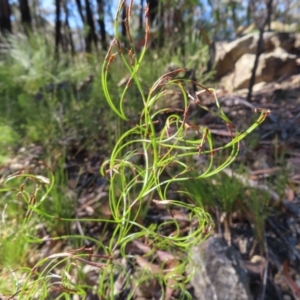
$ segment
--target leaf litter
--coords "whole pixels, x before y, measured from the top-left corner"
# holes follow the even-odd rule
[[[251,292],[254,299],[260,298],[264,289],[265,299],[300,299],[300,202],[299,149],[300,125],[300,91],[293,88],[293,97],[289,101],[288,96],[283,105],[281,99],[276,98],[276,89],[254,93],[254,102],[249,105],[243,100],[243,96],[220,92],[220,102],[224,110],[238,127],[246,127],[255,106],[271,108],[273,113],[255,132],[257,140],[253,146],[244,145],[235,165],[242,165],[249,170],[248,174],[226,169],[224,174],[243,187],[234,201],[233,208],[224,214],[219,204],[222,199],[216,199],[215,205],[207,204],[207,209],[212,215],[217,225],[214,234],[222,234],[226,241],[239,251],[247,269]],[[173,282],[184,280],[170,275],[166,285],[161,284],[156,275],[171,273],[183,257],[177,257],[166,249],[154,249],[145,236],[126,244],[126,257],[122,257],[118,249],[111,255],[121,266],[119,274],[115,274],[114,299],[127,299],[128,295],[133,299],[161,299],[163,294],[165,299],[179,299],[180,295]],[[99,175],[99,168],[108,152],[101,153],[101,149],[93,153],[89,153],[76,148],[80,141],[76,141],[69,153],[65,162],[65,173],[68,183],[68,192],[77,202],[74,217],[92,219],[83,224],[75,221],[71,227],[74,232],[97,239],[101,237],[102,242],[109,241],[113,229],[93,220],[100,216],[107,219],[112,218],[108,200],[107,180]],[[37,178],[42,184],[49,184],[49,179],[45,175],[45,170],[41,162],[44,158],[45,149],[40,146],[31,145],[27,148],[21,148],[11,160],[1,167],[1,179],[21,170],[35,174],[39,174]],[[186,211],[167,209],[172,201],[158,201],[154,199],[145,217],[139,221],[145,225],[154,223],[158,224],[168,219],[174,219],[180,224],[176,229],[171,225],[162,228],[169,235],[175,230],[188,231],[192,225]],[[72,257],[68,243],[54,241],[42,224],[38,232],[44,241],[27,263],[32,266],[42,258],[56,256],[65,253]],[[87,238],[85,247],[90,248],[90,258],[77,259],[76,264],[81,263],[85,265],[84,270],[88,284],[96,285],[103,264],[99,263],[97,249]],[[229,138],[228,132],[220,127],[219,119],[207,114],[199,120],[199,124],[208,126],[217,140]],[[267,204],[259,208],[265,215],[260,224],[249,203],[252,201],[253,191],[266,193]],[[69,291],[61,284],[56,284],[52,290],[56,292]],[[201,96],[204,105],[211,106],[210,94]],[[277,179],[284,171],[286,178],[279,189]],[[149,273],[149,278],[140,284],[141,272]],[[193,288],[187,283],[186,287],[193,294]],[[215,182],[216,189],[220,184],[216,177]],[[94,295],[93,299],[101,299],[101,296]],[[92,299],[92,293],[85,299]],[[187,276],[182,272],[181,277]]]

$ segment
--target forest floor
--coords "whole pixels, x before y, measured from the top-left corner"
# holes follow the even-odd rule
[[[242,175],[232,169],[226,171],[227,176],[243,187],[242,192],[236,196],[234,208],[224,216],[216,207],[207,207],[216,225],[214,234],[221,234],[228,244],[236,248],[240,253],[248,273],[251,293],[254,299],[300,299],[300,125],[300,97],[299,78],[295,77],[287,81],[269,85],[254,93],[252,105],[245,104],[245,94],[228,94],[222,90],[218,91],[218,97],[224,111],[237,126],[246,127],[253,119],[253,107],[270,109],[271,113],[263,124],[259,126],[253,134],[242,143],[240,153],[235,164],[248,168],[248,175]],[[97,239],[102,235],[109,239],[111,228],[93,220],[96,214],[111,218],[111,213],[108,201],[108,181],[99,175],[99,168],[107,154],[100,151],[105,135],[95,142],[100,148],[92,152],[82,148],[78,141],[73,140],[66,156],[66,171],[68,179],[69,193],[76,196],[77,202],[74,208],[74,217],[92,219],[83,225],[78,222],[72,222],[72,231]],[[115,299],[126,299],[126,290],[122,284],[124,277],[129,276],[133,286],[140,269],[147,268],[153,273],[158,272],[160,263],[164,262],[170,253],[158,250],[156,259],[148,260],[146,254],[151,250],[145,239],[132,241],[126,250],[133,260],[119,258],[120,265],[124,267],[125,273],[116,274]],[[38,170],[39,161],[43,155],[43,148],[35,144],[28,148],[19,150],[14,158],[1,168],[2,177],[22,169]],[[133,299],[161,299],[161,289],[165,289],[165,299],[178,299],[179,292],[163,286],[156,280],[149,280],[135,290]],[[41,258],[64,250],[67,246],[64,240],[47,241],[40,246],[28,259],[29,266],[33,266]],[[264,216],[259,220],[254,212],[248,211],[244,202],[251,201],[251,188],[267,195],[267,203],[259,208],[259,212]],[[228,133],[213,116],[207,114],[201,120],[201,124],[209,127],[216,138],[221,140],[228,137]],[[167,217],[166,210],[152,205],[142,223],[147,224]],[[100,270],[88,265],[84,269],[90,285],[97,285]],[[213,103],[212,99],[204,96],[202,100],[209,107]],[[173,214],[179,219],[185,219],[184,213],[178,211]],[[86,299],[102,299],[91,292]],[[62,290],[53,289],[52,294],[53,300]],[[186,287],[193,294],[193,288],[190,284]],[[85,247],[93,247],[91,243],[87,241]],[[48,234],[41,229],[41,237]],[[180,227],[184,231],[188,225]],[[134,288],[128,284],[127,289]]]

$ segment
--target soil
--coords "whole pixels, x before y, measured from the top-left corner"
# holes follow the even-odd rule
[[[223,109],[236,126],[242,129],[247,127],[254,117],[254,108],[270,109],[271,113],[266,120],[253,134],[257,141],[252,145],[243,144],[237,163],[246,166],[250,172],[250,177],[245,178],[231,170],[227,175],[241,182],[245,187],[245,193],[237,204],[236,210],[224,217],[218,209],[207,207],[216,224],[215,231],[209,233],[223,236],[227,244],[232,246],[239,251],[247,271],[251,293],[254,299],[286,300],[291,299],[300,299],[300,139],[300,90],[296,79],[292,78],[284,82],[267,86],[262,90],[255,93],[252,104],[245,103],[245,94],[227,94],[224,90],[217,91],[219,100]],[[105,151],[81,149],[81,142],[76,141],[70,146],[65,164],[69,187],[69,194],[77,197],[74,216],[92,218],[96,215],[110,219],[111,214],[107,198],[108,183],[106,178],[99,176],[99,168],[109,153]],[[116,258],[125,271],[115,275],[116,281],[115,299],[126,299],[129,291],[134,285],[142,269],[148,268],[152,273],[158,272],[157,266],[167,260],[171,254],[164,251],[156,252],[156,259],[151,261],[145,255],[151,250],[143,238],[139,241],[133,241],[126,250],[132,259]],[[254,227],[254,217],[246,211],[245,201],[251,201],[251,195],[247,192],[248,188],[261,190],[269,195],[266,219],[259,232]],[[178,299],[182,296],[179,292],[161,284],[155,279],[150,279],[135,289],[133,299],[160,299],[164,288],[164,299]],[[43,148],[34,145],[24,151],[19,151],[16,156],[1,172],[3,176],[13,173],[21,167],[36,169],[37,163],[43,155]],[[83,224],[73,222],[72,229],[75,233],[82,234],[98,239],[104,236],[108,239],[113,228],[91,221]],[[221,125],[217,118],[207,114],[198,121],[203,125],[208,126],[212,131],[216,139],[228,138],[229,131]],[[170,216],[168,212],[153,204],[144,218],[143,223],[161,222]],[[87,264],[85,271],[90,285],[97,285],[99,269]],[[50,251],[39,251],[48,254],[62,251],[67,245],[59,242],[53,243],[45,242],[40,248],[52,247]],[[190,226],[183,211],[173,211],[172,216],[180,219],[182,231]],[[280,189],[270,183],[276,184],[276,179],[284,173],[287,178],[285,186]],[[212,109],[214,100],[208,95],[203,94],[200,100],[208,107]],[[91,293],[84,299],[103,299]],[[95,249],[93,243],[87,240],[85,247]],[[187,289],[193,294],[193,287],[187,283]],[[125,280],[131,281],[128,287],[124,288]],[[171,261],[176,262],[176,258],[172,257]]]

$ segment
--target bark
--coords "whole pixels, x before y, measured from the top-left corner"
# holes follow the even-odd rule
[[[159,2],[158,0],[147,0],[147,2],[149,6],[149,23],[150,27],[151,27],[156,16],[158,12]]]
[[[106,32],[104,17],[104,4],[102,0],[97,0],[98,6],[98,13],[99,17],[98,21],[100,33],[102,49],[106,51],[107,49]]]
[[[93,41],[95,45],[97,48],[97,36],[95,30],[95,26],[93,18],[93,16],[89,0],[85,0],[86,12],[86,23],[88,27],[88,31],[86,40],[87,40],[86,50],[87,52],[91,52],[91,47]]]
[[[72,55],[76,54],[75,53],[75,49],[72,35],[72,31],[69,25],[69,12],[66,1],[64,1],[65,20],[65,26],[67,33],[66,35],[68,38],[67,42],[70,46]]]
[[[165,34],[164,29],[165,31],[164,16],[164,6],[161,2],[161,4],[159,8],[159,29],[158,46],[161,48],[163,48],[165,43]]]
[[[143,28],[143,23],[144,7],[144,0],[141,0],[140,5],[139,20],[139,28]]]
[[[24,27],[26,33],[27,31],[32,29],[32,22],[28,0],[19,0],[19,4],[21,15],[21,21]]]
[[[61,11],[60,0],[55,0],[56,9],[56,13],[55,30],[55,52],[57,59],[59,55],[59,45],[61,42]]]
[[[256,55],[254,64],[249,84],[249,89],[247,97],[247,101],[250,102],[252,98],[252,95],[253,87],[255,83],[256,71],[258,66],[259,58],[263,48],[263,35],[267,24],[270,23],[272,10],[272,0],[267,0],[266,4],[267,12],[265,17],[262,23],[259,27],[259,37]]]
[[[80,15],[83,26],[86,26],[86,23],[85,18],[83,14],[82,3],[81,5],[81,0],[75,0],[77,7],[79,15]],[[85,41],[85,47],[87,52],[90,52],[91,50],[91,44],[87,37],[87,36],[84,37]],[[81,47],[82,49],[84,48],[82,47]],[[83,46],[82,44],[81,46]],[[81,39],[80,40],[81,42]]]
[[[79,0],[74,0],[76,1],[77,9],[78,7],[78,12],[81,18],[83,24],[85,24],[85,19],[83,13],[82,4],[81,6],[81,1]]]
[[[121,15],[122,19],[121,32],[121,37],[122,35],[124,42],[126,39],[126,26],[125,24],[127,15],[126,14],[127,6],[128,5],[124,4],[122,9],[122,13]]]
[[[11,33],[12,32],[11,19],[10,20],[11,15],[11,11],[10,6],[8,0],[0,0],[0,29],[3,34],[6,34],[7,32]]]

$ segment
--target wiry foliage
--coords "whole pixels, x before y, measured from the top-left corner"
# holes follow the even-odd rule
[[[40,143],[44,146],[46,159],[50,160],[51,168],[40,162],[27,164],[39,175],[21,171],[5,176],[2,181],[2,214],[5,226],[0,241],[6,241],[1,255],[5,263],[3,277],[7,279],[7,284],[2,290],[5,294],[23,299],[44,299],[50,296],[69,299],[72,294],[83,296],[95,292],[100,298],[133,297],[136,289],[153,280],[160,288],[161,297],[168,300],[175,289],[182,299],[191,298],[186,288],[189,277],[184,274],[190,248],[210,234],[213,227],[212,219],[192,188],[178,188],[182,182],[194,183],[216,174],[232,163],[238,154],[240,141],[264,121],[269,112],[263,110],[255,122],[245,132],[239,132],[224,113],[216,97],[217,116],[223,121],[230,134],[229,142],[215,147],[210,128],[190,123],[189,110],[191,101],[199,109],[203,109],[196,96],[188,93],[183,85],[194,80],[173,78],[184,69],[174,70],[159,76],[143,69],[150,35],[149,22],[145,26],[144,48],[136,49],[128,23],[126,28],[129,44],[125,47],[119,33],[119,17],[125,6],[124,1],[120,1],[115,22],[115,37],[104,59],[99,63],[99,57],[90,55],[62,56],[58,60],[50,41],[46,43],[44,37],[9,37],[3,49],[1,60],[4,67],[0,72],[4,94],[3,109],[13,120],[11,127],[30,142]],[[100,191],[96,202],[100,202],[99,209],[93,212],[92,216],[80,216],[78,208],[81,197],[68,189],[65,170],[68,142],[76,140],[79,145],[72,159],[89,143],[94,144],[93,150],[101,150],[107,159],[101,167],[102,180],[110,182],[104,192]],[[181,92],[182,108],[176,111],[168,107],[158,108],[157,104],[165,95],[169,87],[175,87]],[[145,257],[137,255],[134,264],[130,250],[133,245],[148,248]],[[153,222],[147,218],[147,213],[151,210],[162,210],[166,218]],[[84,92],[79,91],[80,81],[93,74],[94,79]],[[194,160],[202,155],[207,162],[198,171],[194,166]],[[228,211],[234,206],[231,202],[236,195],[233,190],[224,207]],[[8,254],[13,248],[16,238],[18,251],[14,261]],[[125,85],[116,85],[116,78],[128,75]],[[152,59],[145,62],[158,72],[160,62],[154,63]],[[91,222],[99,226],[95,235],[89,229]],[[197,86],[213,96],[215,91],[198,84]],[[158,129],[156,124],[164,113],[166,118]],[[224,150],[228,150],[226,158],[215,159]],[[27,266],[11,271],[11,267],[18,264]],[[177,218],[173,212],[184,213],[184,219]],[[30,260],[21,255],[29,252],[34,258]],[[92,272],[96,272],[97,281],[90,281]],[[126,23],[130,18],[130,8],[126,12]],[[94,136],[101,136],[101,147]],[[135,275],[129,272],[133,268],[137,269]],[[196,37],[191,45],[198,46]],[[65,82],[66,86],[60,89],[60,84]],[[102,207],[106,207],[107,215],[103,212]],[[146,19],[150,16],[146,9]]]

